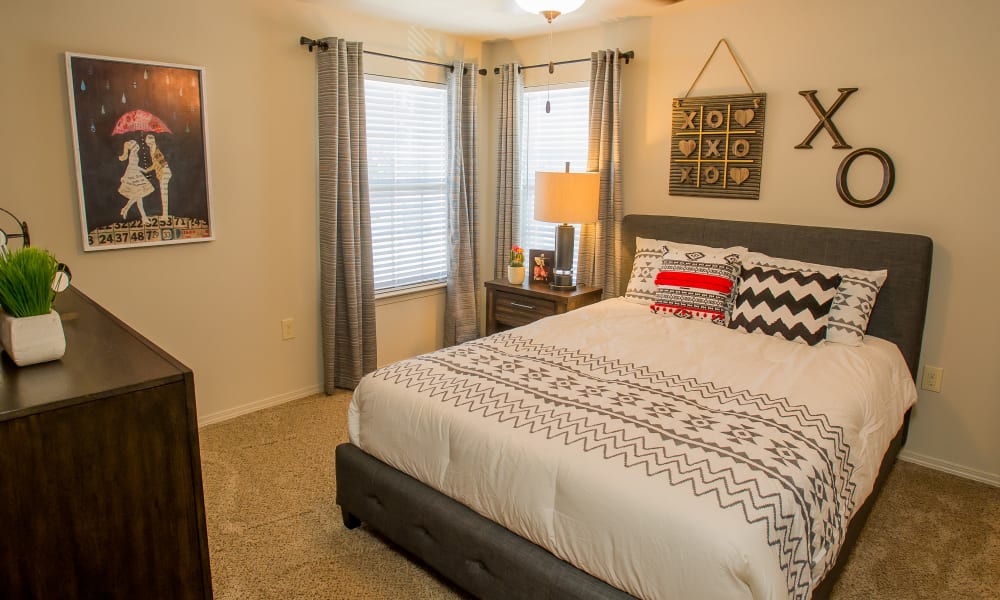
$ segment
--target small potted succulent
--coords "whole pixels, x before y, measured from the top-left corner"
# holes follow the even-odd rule
[[[68,285],[68,274],[65,266],[58,263],[51,253],[35,247],[24,247],[9,252],[4,246],[0,252],[0,307],[3,311],[0,315],[0,343],[16,364],[22,366],[60,359],[65,351],[65,338],[59,314],[52,309],[56,294]]]
[[[524,255],[524,249],[517,245],[513,245],[510,254],[510,259],[508,269],[508,281],[514,285],[521,285],[525,278]]]

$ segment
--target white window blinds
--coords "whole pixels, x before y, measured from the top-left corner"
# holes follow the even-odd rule
[[[446,280],[447,272],[446,241],[447,220],[446,203],[446,89],[441,85],[404,81],[390,81],[368,77],[365,82],[370,210],[371,210],[375,291],[380,292]]]
[[[534,221],[535,171],[564,171],[566,162],[570,162],[570,170],[574,172],[585,172],[587,168],[589,114],[589,87],[586,83],[575,86],[557,88],[547,92],[544,88],[525,91],[522,130],[522,168],[520,246],[531,249],[555,249],[554,235],[556,224]],[[545,113],[546,99],[551,102],[551,113]],[[574,246],[579,247],[579,225]]]

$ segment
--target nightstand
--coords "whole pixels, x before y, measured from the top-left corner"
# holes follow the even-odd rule
[[[487,294],[486,315],[486,331],[487,335],[533,322],[550,315],[559,314],[600,301],[604,288],[581,285],[575,291],[559,291],[551,290],[547,283],[533,283],[527,280],[522,285],[513,285],[505,280],[493,280],[486,283]]]

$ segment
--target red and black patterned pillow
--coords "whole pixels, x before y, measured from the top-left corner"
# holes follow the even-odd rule
[[[706,251],[692,249],[668,250],[663,253],[659,271],[655,277],[656,293],[651,309],[658,314],[669,314],[684,318],[703,320],[722,325],[727,323],[731,312],[742,260],[742,248],[720,249],[705,249]]]
[[[741,271],[738,293],[728,327],[754,333],[760,333],[814,346],[826,339],[829,314],[841,280],[840,275],[825,275],[821,273],[768,267],[751,263]]]
[[[656,278],[660,271],[663,258],[665,252],[672,252],[679,255],[694,252],[709,255],[727,255],[738,254],[741,260],[748,251],[746,247],[719,248],[692,244],[679,243],[668,240],[660,240],[637,237],[632,271],[624,296],[625,300],[649,306],[655,300],[657,291]]]

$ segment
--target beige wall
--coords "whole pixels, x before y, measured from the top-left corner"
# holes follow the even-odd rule
[[[1000,293],[1000,254],[995,247],[1000,211],[991,181],[1000,155],[994,142],[1000,131],[992,100],[1000,96],[996,65],[1000,57],[1000,40],[996,35],[1000,6],[993,2],[908,0],[822,2],[814,0],[687,0],[652,18],[629,20],[555,36],[554,60],[579,58],[602,46],[636,50],[637,58],[623,72],[623,164],[626,213],[670,214],[908,232],[929,235],[935,242],[935,261],[921,363],[945,367],[944,388],[940,394],[921,391],[906,452],[908,459],[1000,484],[1000,342],[1000,325],[991,306]],[[756,89],[768,94],[762,188],[759,201],[690,198],[668,195],[668,158],[671,100],[685,93],[717,41],[725,36],[734,47]],[[837,98],[837,87],[860,87],[833,118],[846,140],[856,148],[871,146],[884,149],[895,161],[896,188],[885,203],[869,209],[852,208],[840,199],[833,185],[837,167],[848,151],[835,149],[824,131],[813,141],[814,150],[794,150],[817,121],[798,90],[816,89],[827,108]],[[489,44],[486,55],[493,65],[516,59],[525,64],[547,62],[547,37]],[[747,88],[722,48],[693,94],[741,93]],[[850,179],[859,197],[877,190],[881,172],[859,159]],[[553,80],[586,80],[587,72],[569,68]],[[544,69],[529,72],[535,83],[544,82]]]
[[[179,0],[156,6],[123,1],[5,0],[0,9],[0,141],[0,204],[29,222],[35,245],[46,247],[72,267],[75,285],[191,367],[195,374],[199,411],[203,423],[319,390],[320,370],[318,327],[317,192],[314,59],[297,42],[300,35],[319,37],[331,35],[364,41],[367,49],[437,61],[478,57],[480,44],[437,34],[416,27],[345,13],[333,3],[286,0]],[[216,242],[83,253],[64,67],[64,51],[205,66],[206,107]],[[440,292],[378,303],[379,364],[439,347],[444,302]],[[441,76],[443,70],[372,57],[365,69],[383,74],[429,79]],[[289,316],[296,320],[297,338],[282,342],[279,321]]]

